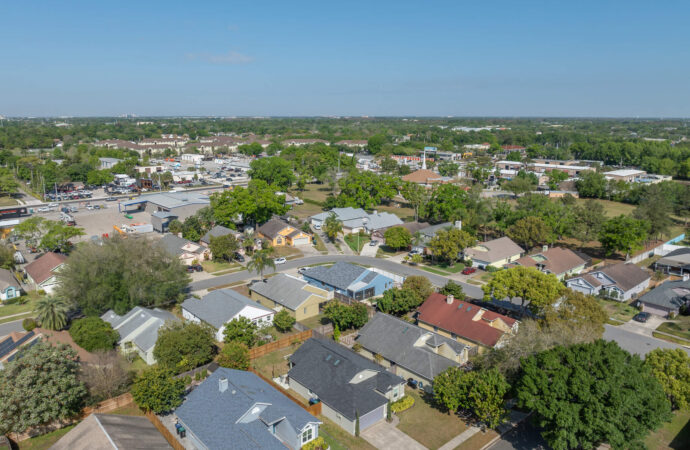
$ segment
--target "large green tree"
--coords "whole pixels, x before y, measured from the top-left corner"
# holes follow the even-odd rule
[[[32,427],[43,425],[57,420],[70,418],[79,412],[87,394],[87,390],[77,376],[79,365],[76,352],[67,346],[61,345],[54,346],[40,341],[29,347],[21,350],[21,357],[4,363],[4,369],[0,371],[0,435],[12,432],[21,433]]]
[[[104,240],[102,244],[85,243],[78,246],[72,253],[58,274],[59,281],[58,296],[75,303],[81,307],[83,312],[88,315],[99,315],[110,309],[121,315],[126,313],[135,306],[151,307],[172,304],[182,299],[189,280],[189,276],[177,257],[169,254],[165,249],[147,239],[129,236],[126,240],[117,236]]]
[[[182,404],[185,387],[184,379],[178,378],[174,378],[171,370],[156,366],[154,366],[145,370],[135,381],[131,391],[133,397],[138,406],[147,411],[152,411],[158,414],[170,411]]]
[[[662,386],[671,403],[674,408],[687,408],[690,404],[690,357],[685,350],[680,348],[672,349],[659,349],[653,350],[645,356],[645,364]]]
[[[384,292],[383,296],[377,300],[377,308],[384,313],[401,316],[418,307],[424,300],[414,290],[407,288],[393,288]]]
[[[70,327],[69,333],[77,345],[89,352],[93,352],[97,350],[112,350],[115,346],[120,337],[118,332],[112,328],[111,324],[96,316],[75,320]]]
[[[355,303],[348,306],[336,300],[331,300],[323,309],[324,315],[337,327],[341,330],[345,330],[351,328],[360,328],[365,325],[368,320],[368,311],[366,306],[361,303]]]
[[[464,219],[467,213],[467,208],[469,200],[466,190],[454,184],[443,184],[435,188],[430,198],[426,204],[425,213],[424,217],[430,221],[435,223],[446,222],[455,222],[453,221]]]
[[[37,321],[41,327],[51,330],[60,330],[66,327],[68,320],[68,315],[73,305],[62,297],[43,297],[38,300],[35,307]]]
[[[593,343],[554,348],[530,357],[522,362],[523,374],[516,387],[518,406],[532,411],[546,441],[556,450],[575,448],[595,448],[604,442],[615,448],[643,448],[642,441],[649,431],[654,429],[670,418],[671,408],[662,387],[639,357],[623,350],[614,342],[598,340]]]
[[[570,234],[581,243],[582,246],[589,242],[597,239],[602,226],[605,220],[605,213],[603,205],[597,201],[589,199],[583,204],[578,205],[573,208],[574,223]]]
[[[228,235],[218,236],[211,236],[209,247],[212,253],[214,260],[224,260],[228,261],[233,259],[235,253],[239,248],[239,243],[233,235],[229,234]]]
[[[220,366],[223,367],[240,370],[248,370],[251,362],[248,347],[242,342],[233,341],[225,344],[218,357],[217,361]]]
[[[367,209],[372,209],[383,202],[391,199],[397,194],[400,183],[400,179],[387,175],[378,175],[369,171],[351,171],[348,175],[342,178],[339,182],[341,191],[337,198],[337,205],[343,207],[349,206]]]
[[[517,221],[507,229],[507,235],[512,239],[520,244],[528,251],[536,245],[548,242],[552,230],[550,228],[540,217],[528,216]]]
[[[333,243],[336,240],[337,236],[343,232],[343,226],[342,221],[340,221],[334,213],[330,213],[326,218],[323,223],[322,228],[324,232]]]
[[[291,164],[286,160],[279,157],[269,157],[254,160],[250,164],[251,168],[248,173],[251,178],[265,181],[269,185],[274,185],[283,190],[288,190],[295,180],[295,176],[293,172]]]
[[[602,225],[599,235],[599,241],[606,252],[609,256],[615,251],[625,252],[626,261],[631,252],[642,247],[642,243],[647,237],[649,229],[649,222],[622,215],[606,220]]]
[[[68,225],[62,222],[46,220],[44,223],[47,227],[47,231],[43,236],[40,242],[39,247],[47,251],[53,251],[64,252],[68,251],[71,246],[70,240],[71,238],[85,235],[83,228]]]
[[[533,267],[518,266],[509,269],[498,271],[488,283],[482,286],[485,302],[493,299],[520,298],[523,310],[527,307],[533,314],[539,314],[546,308],[551,307],[566,289],[554,274],[546,274]]]
[[[211,361],[215,353],[214,330],[208,325],[191,322],[168,322],[165,326],[159,329],[158,335],[153,354],[160,366],[178,373],[193,369]]]
[[[272,257],[272,249],[262,249],[262,250],[255,252],[252,256],[251,260],[247,264],[247,270],[252,271],[259,274],[263,281],[265,271],[270,268],[275,270],[275,265],[274,261]]]
[[[386,230],[384,234],[385,244],[390,247],[395,249],[399,249],[408,248],[412,241],[412,236],[410,232],[405,228],[400,226],[395,226],[397,227],[392,227]]]
[[[268,184],[262,180],[251,180],[247,188],[237,186],[231,190],[227,190],[211,195],[211,205],[216,223],[235,229],[237,223],[248,223],[252,224],[266,222],[274,215],[283,215],[289,210],[290,206],[285,204],[285,195],[276,195],[277,187]]]
[[[451,228],[447,230],[439,230],[433,238],[429,242],[428,247],[434,257],[444,260],[449,264],[455,264],[461,254],[467,248],[476,245],[476,239],[466,231],[455,228]]]
[[[240,342],[244,344],[249,348],[255,346],[258,340],[257,333],[258,329],[257,325],[247,318],[242,316],[241,316],[226,323],[223,334],[225,343],[236,342]]]

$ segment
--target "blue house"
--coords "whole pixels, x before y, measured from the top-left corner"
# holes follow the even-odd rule
[[[329,267],[323,266],[317,266],[303,269],[301,272],[305,280],[311,284],[330,291],[334,291],[338,294],[354,300],[362,300],[383,294],[383,292],[394,286],[394,280],[372,270],[351,264],[342,262],[338,262]]]
[[[15,278],[11,271],[4,269],[0,269],[0,300],[7,300],[15,298],[20,296],[22,291],[19,282]]]
[[[219,368],[200,385],[188,394],[183,404],[174,411],[178,421],[186,429],[186,437],[180,438],[185,448],[214,449],[298,449],[318,437],[320,421],[294,402],[253,373],[225,368]]]

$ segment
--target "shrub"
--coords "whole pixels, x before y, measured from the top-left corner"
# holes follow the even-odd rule
[[[115,330],[113,330],[111,325],[98,317],[87,317],[87,318],[76,320],[69,329],[69,332],[76,344],[89,352],[97,350],[110,350],[114,348],[119,338],[119,333]]]
[[[37,323],[35,319],[31,318],[27,318],[22,321],[22,326],[27,332],[31,331],[37,327]]]
[[[489,273],[493,273],[499,271],[497,270],[501,270],[499,268],[492,266],[486,266],[486,268],[485,270]]]
[[[401,399],[391,404],[391,408],[394,413],[398,413],[404,411],[408,409],[414,405],[415,401],[413,397],[408,395],[404,395]]]
[[[274,315],[273,324],[277,330],[282,332],[286,332],[290,331],[295,323],[295,318],[291,316],[287,310],[283,309]]]
[[[361,344],[357,343],[355,343],[352,348],[352,350],[358,353],[362,350],[363,346]]]
[[[230,342],[223,347],[217,360],[218,364],[222,367],[241,370],[248,370],[250,365],[250,359],[248,347],[244,343],[238,342]]]
[[[188,375],[184,377],[185,386],[191,384],[192,380],[192,377],[189,375]]]
[[[314,450],[321,449],[325,450],[329,449],[329,445],[328,444],[324,439],[323,437],[319,437],[315,439],[302,446],[302,450]]]

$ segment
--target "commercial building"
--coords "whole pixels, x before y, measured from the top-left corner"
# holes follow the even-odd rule
[[[195,192],[166,192],[153,194],[141,195],[135,199],[122,202],[118,205],[121,212],[139,212],[143,211],[151,214],[151,223],[156,231],[165,232],[170,221],[174,219],[183,221],[188,217],[193,215],[202,208],[210,205],[209,196]]]

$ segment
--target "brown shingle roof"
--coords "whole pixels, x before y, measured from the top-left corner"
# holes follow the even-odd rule
[[[473,258],[490,263],[496,262],[522,253],[524,250],[508,237],[503,237],[481,243],[474,247],[465,250],[465,255],[468,257]]]
[[[26,266],[25,270],[34,281],[35,283],[39,284],[51,277],[54,269],[65,262],[66,256],[52,252],[48,252]]]
[[[557,247],[553,247],[544,252],[520,258],[514,263],[527,267],[535,267],[540,264],[551,273],[559,275],[586,263],[587,262],[571,250]],[[541,261],[534,258],[540,256],[544,256],[545,260]]]
[[[627,291],[640,284],[650,278],[650,274],[646,271],[633,264],[620,263],[618,264],[606,267],[600,270],[602,272],[614,280],[618,286],[625,291]]]
[[[442,176],[432,171],[425,169],[421,169],[406,175],[402,177],[402,181],[406,181],[420,184],[437,183],[442,182]]]
[[[267,237],[273,239],[279,234],[279,232],[288,227],[293,228],[293,227],[280,219],[271,219],[263,225],[257,229],[258,232]]]

